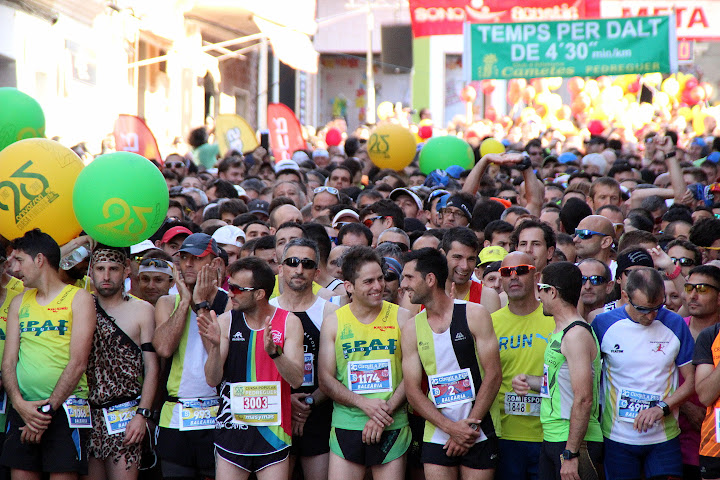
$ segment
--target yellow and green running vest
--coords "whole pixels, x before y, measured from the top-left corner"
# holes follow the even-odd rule
[[[398,322],[398,305],[384,301],[379,316],[367,325],[357,320],[350,309],[350,304],[344,306],[336,311],[338,325],[335,345],[337,369],[336,379],[352,391],[351,382],[358,386],[352,377],[363,375],[376,378],[370,380],[369,384],[382,382],[389,371],[390,391],[374,393],[360,393],[369,398],[379,398],[388,401],[402,380],[402,360],[400,342],[400,328]],[[362,430],[369,419],[361,409],[340,404],[335,402],[332,419],[332,427],[350,430]],[[406,405],[395,411],[393,415],[394,421],[386,430],[395,430],[408,425]],[[359,368],[360,374],[348,374],[348,369]],[[373,363],[382,367],[375,370]]]
[[[68,284],[58,296],[45,306],[39,305],[36,300],[37,289],[31,289],[25,292],[19,311],[20,343],[17,370],[18,385],[23,398],[28,401],[44,400],[50,397],[59,379],[70,359],[70,342],[73,324],[72,300],[80,289]],[[87,382],[85,374],[83,374],[73,394],[80,398],[87,398]]]

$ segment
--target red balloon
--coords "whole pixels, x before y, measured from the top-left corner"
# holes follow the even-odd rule
[[[338,146],[342,141],[342,135],[339,129],[335,128],[330,128],[327,132],[325,138],[326,142],[328,146]]]
[[[496,122],[498,117],[498,115],[496,109],[491,105],[489,105],[485,110],[485,118],[491,121],[492,122]]]
[[[488,95],[492,93],[495,89],[497,84],[497,81],[493,79],[487,79],[481,81],[481,88],[484,94]]]
[[[700,85],[696,85],[695,87],[691,89],[688,93],[688,98],[692,103],[693,105],[698,103],[704,100],[706,93],[704,88]]]
[[[427,139],[433,136],[433,130],[431,126],[429,125],[423,125],[425,126],[421,126],[418,130],[418,136],[422,139]]]
[[[602,121],[598,120],[594,120],[590,121],[587,128],[590,133],[597,136],[602,134],[602,133],[605,129],[604,125],[603,125]]]
[[[584,86],[585,82],[581,77],[573,77],[568,80],[568,89],[573,97],[579,94],[582,90]]]
[[[684,87],[684,90],[688,92],[692,90],[699,84],[698,80],[694,77],[691,77],[686,80]]]
[[[461,91],[460,95],[461,99],[465,102],[474,102],[477,96],[477,92],[475,88],[470,85],[466,85]]]

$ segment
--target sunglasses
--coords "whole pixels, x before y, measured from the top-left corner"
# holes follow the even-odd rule
[[[372,227],[372,226],[376,220],[385,218],[382,216],[374,216],[376,217],[371,217],[366,219],[362,222],[365,226],[369,228]]]
[[[243,287],[230,283],[228,283],[228,288],[230,292],[234,295],[238,295],[241,293],[245,292],[249,292],[257,290],[257,288],[249,287]]]
[[[339,192],[336,188],[327,186],[322,186],[315,188],[313,191],[314,194],[318,194],[324,192],[326,192],[336,196],[339,198]]]
[[[297,257],[290,257],[285,259],[282,263],[288,267],[295,268],[302,264],[302,269],[308,270],[315,269],[317,265],[317,262],[309,258],[305,258],[301,259]]]
[[[185,164],[181,162],[165,162],[164,165],[165,166],[169,168],[181,168],[185,167]]]
[[[707,293],[711,288],[717,291],[720,291],[720,288],[710,284],[702,283],[695,284],[689,283],[685,283],[684,289],[687,294],[691,294],[694,290],[701,294]]]
[[[606,234],[586,229],[576,229],[575,232],[575,236],[579,237],[581,240],[585,240],[590,238],[593,236],[597,235],[602,236],[606,236]]]
[[[385,241],[378,244],[378,248],[380,245],[387,244],[392,244],[398,246],[403,253],[407,252],[409,251],[409,247],[405,244],[404,243],[388,241]]]
[[[517,196],[502,196],[498,198],[511,202],[512,204],[516,204],[517,200]]]
[[[707,250],[720,251],[720,247],[700,247],[705,249]]]
[[[549,290],[554,287],[553,285],[542,283],[537,283],[537,285],[538,291],[543,292],[545,292]]]
[[[524,275],[528,274],[531,270],[535,270],[535,266],[531,265],[527,265],[523,264],[524,265],[520,265],[512,267],[501,267],[499,270],[500,275],[503,277],[511,277],[512,273],[514,273],[518,276]]]
[[[388,272],[384,274],[384,280],[387,282],[391,282],[399,279],[399,276],[394,272],[388,271]]]
[[[641,314],[646,314],[654,312],[659,310],[663,307],[663,303],[660,304],[654,307],[644,307],[635,305],[632,301],[629,301],[630,305]]]
[[[140,266],[146,267],[165,268],[171,268],[168,262],[162,259],[149,258],[141,261]]]
[[[682,267],[693,266],[696,264],[695,263],[694,259],[689,258],[685,257],[675,258],[677,257],[671,257],[671,259],[675,264],[679,264]]]
[[[599,275],[594,275],[590,276],[582,276],[582,282],[583,286],[589,279],[591,285],[596,286],[601,285],[607,283],[608,280],[603,276]]]

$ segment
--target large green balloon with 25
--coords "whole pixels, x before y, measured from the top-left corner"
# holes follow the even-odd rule
[[[43,138],[45,134],[45,118],[42,109],[36,100],[15,88],[3,86],[0,90],[0,150],[11,144],[23,139],[34,138]]]
[[[453,165],[457,165],[466,170],[472,168],[475,162],[473,152],[468,143],[461,139],[454,136],[441,136],[431,138],[426,142],[421,151],[419,157],[419,166],[422,173],[427,174],[437,169],[444,170]]]
[[[76,218],[86,233],[99,242],[116,247],[131,246],[149,238],[162,224],[166,216],[169,200],[168,190],[163,175],[155,165],[140,155],[128,152],[116,152],[99,156],[82,171],[78,177],[73,190],[73,207]]]

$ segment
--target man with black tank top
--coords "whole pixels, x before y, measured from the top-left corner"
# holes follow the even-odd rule
[[[292,389],[291,401],[292,409],[293,444],[291,448],[290,465],[291,472],[296,458],[300,457],[304,477],[320,480],[328,478],[330,424],[332,412],[332,402],[318,387],[317,365],[320,335],[320,330],[324,316],[335,311],[339,307],[312,293],[312,283],[317,273],[319,254],[317,245],[313,240],[299,238],[288,241],[281,255],[280,280],[283,284],[282,294],[270,301],[271,305],[294,313],[301,321],[303,329],[304,375],[302,386],[297,389]]]
[[[229,287],[233,309],[218,317],[214,312],[202,312],[198,318],[199,332],[208,355],[204,367],[205,379],[208,385],[219,388],[220,401],[215,428],[216,476],[219,480],[245,480],[254,472],[258,479],[286,479],[289,475],[288,455],[292,439],[291,410],[291,388],[299,388],[303,382],[303,333],[301,321],[297,316],[285,310],[271,306],[268,301],[274,286],[274,274],[267,262],[255,257],[246,257],[229,266]]]
[[[90,275],[96,290],[97,325],[88,364],[87,373],[92,422],[89,446],[88,476],[90,480],[115,479],[132,480],[138,477],[143,438],[147,430],[147,421],[152,415],[152,407],[157,387],[159,369],[158,360],[151,342],[154,331],[154,307],[149,303],[129,295],[124,290],[123,282],[129,273],[128,249],[98,245],[92,252]]]
[[[494,424],[489,411],[499,390],[502,378],[497,339],[493,331],[491,318],[484,306],[451,298],[446,292],[448,269],[446,257],[436,249],[425,248],[410,252],[406,258],[402,284],[413,304],[425,304],[425,309],[414,317],[414,328],[407,328],[402,335],[403,369],[408,400],[416,412],[426,419],[421,457],[426,478],[463,478],[492,479],[498,456],[498,447]],[[422,383],[424,375],[428,378],[429,393],[423,393]]]

